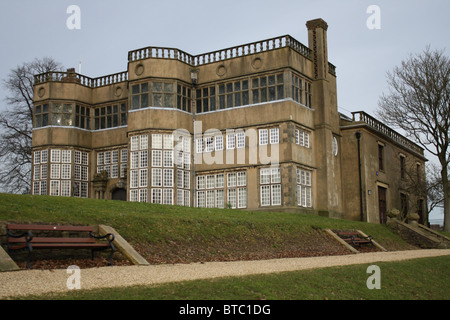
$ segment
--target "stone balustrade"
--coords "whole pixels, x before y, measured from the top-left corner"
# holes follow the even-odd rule
[[[96,88],[110,85],[118,83],[128,81],[128,73],[127,71],[95,78],[91,78],[71,71],[63,72],[56,71],[54,72],[49,72],[40,74],[34,76],[35,85],[47,82],[71,82],[76,83],[92,88]]]
[[[355,122],[363,122],[373,129],[412,151],[420,155],[424,156],[424,149],[402,135],[398,133],[381,122],[372,117],[366,113],[362,111],[352,112],[353,120]]]
[[[288,35],[273,38],[224,49],[194,56],[178,49],[159,47],[148,47],[131,51],[130,51],[128,56],[129,62],[132,62],[150,58],[163,59],[171,59],[184,62],[194,67],[235,58],[273,50],[286,47],[290,48],[309,59],[311,59],[312,51],[307,47]]]

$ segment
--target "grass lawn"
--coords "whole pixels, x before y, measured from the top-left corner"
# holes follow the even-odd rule
[[[175,283],[149,287],[138,287],[107,289],[88,291],[79,290],[62,295],[50,295],[35,297],[29,297],[25,299],[38,299],[101,300],[262,300],[412,300],[450,300],[450,273],[448,268],[450,264],[450,256],[419,259],[397,262],[377,263],[381,271],[381,289],[368,290],[366,282],[371,273],[367,273],[368,264],[280,273],[276,274],[226,278]]]
[[[35,223],[49,223],[83,225],[105,224],[113,227],[152,264],[278,258],[336,254],[343,247],[325,235],[322,229],[359,229],[370,235],[389,251],[415,249],[383,225],[328,218],[312,214],[301,214],[270,212],[255,212],[225,209],[204,209],[102,200],[39,196],[0,194],[0,222]],[[183,300],[215,300],[219,299],[242,300],[268,299],[272,300],[375,299],[450,299],[448,267],[450,263],[449,256],[392,263],[379,263],[381,270],[381,290],[368,290],[366,286],[368,265],[351,266],[255,276],[184,282],[151,287],[138,287],[92,291],[77,291],[63,296],[37,297],[41,299],[90,299]]]
[[[342,254],[343,248],[323,232],[324,228],[337,229],[359,229],[372,236],[388,250],[405,250],[413,248],[383,225],[373,224],[337,219],[332,219],[312,214],[282,213],[274,212],[255,212],[227,209],[205,209],[103,200],[56,197],[0,194],[0,221],[27,223],[51,223],[89,225],[103,224],[112,226],[152,264],[167,263],[185,263],[205,261],[224,261],[309,256],[317,255]]]

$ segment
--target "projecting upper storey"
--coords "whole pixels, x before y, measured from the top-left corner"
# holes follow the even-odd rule
[[[130,81],[148,77],[177,78],[191,84],[193,73],[197,73],[197,84],[201,85],[207,83],[254,73],[259,73],[276,69],[289,67],[301,73],[307,77],[313,78],[313,51],[288,35],[282,36],[215,51],[194,56],[178,49],[159,47],[148,47],[136,50],[130,51],[128,56]],[[335,67],[328,62],[329,73],[335,76]],[[166,64],[161,63],[160,59],[167,60]],[[169,61],[175,61],[180,63],[173,63]]]
[[[179,110],[188,113],[177,115],[176,121],[190,122],[188,114],[196,114],[286,100],[291,100],[311,110],[323,110],[314,114],[316,125],[328,125],[329,119],[337,119],[336,84],[335,68],[328,60],[326,33],[328,27],[325,21],[317,19],[307,22],[309,48],[290,36],[286,35],[194,56],[178,49],[157,47],[149,47],[131,51],[128,55],[128,70],[114,74],[96,78],[92,78],[76,73],[74,69],[70,69],[66,72],[50,72],[35,76],[34,100],[35,110],[34,128],[52,127],[73,127],[90,130],[100,130],[128,126],[128,130],[136,130],[144,126],[139,119],[145,118],[142,113],[132,115],[133,111],[154,109]],[[327,108],[336,113],[336,117],[326,117]],[[128,115],[133,118],[140,121],[133,122],[128,119]],[[153,114],[151,118],[153,122],[159,119]],[[331,127],[338,128],[338,124],[331,123]]]
[[[178,49],[159,47],[149,47],[130,51],[128,55],[128,70],[126,71],[96,78],[92,78],[76,73],[74,69],[70,69],[66,72],[49,72],[35,76],[35,101],[37,102],[48,99],[71,99],[93,105],[110,101],[128,98],[128,87],[121,84],[137,82],[146,79],[169,79],[177,81],[192,90],[193,80],[198,87],[213,82],[218,82],[253,74],[260,74],[276,70],[290,69],[298,73],[308,80],[315,80],[314,71],[315,67],[313,50],[300,43],[289,35],[286,35],[194,56]],[[326,67],[329,74],[335,76],[335,67],[329,62]],[[176,94],[175,82],[173,87],[168,87]],[[45,85],[52,82],[52,90]],[[74,85],[79,85],[77,90],[71,89]],[[176,107],[174,102],[172,107]]]

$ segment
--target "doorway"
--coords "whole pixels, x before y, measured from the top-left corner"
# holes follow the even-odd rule
[[[118,188],[112,191],[112,200],[127,201],[127,194],[126,190],[121,188]]]
[[[380,224],[385,224],[387,221],[387,203],[386,199],[387,189],[382,187],[378,186],[378,194],[379,210]]]

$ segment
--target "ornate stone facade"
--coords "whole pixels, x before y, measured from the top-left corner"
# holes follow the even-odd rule
[[[33,193],[137,201],[175,205],[262,210],[285,210],[382,223],[377,185],[387,189],[384,210],[398,206],[399,192],[398,176],[387,169],[399,153],[420,166],[420,175],[424,175],[424,159],[422,150],[399,135],[395,135],[384,126],[372,123],[369,116],[359,119],[349,119],[338,113],[335,66],[328,61],[327,34],[328,24],[320,19],[307,22],[309,42],[307,47],[288,35],[194,56],[179,49],[152,47],[129,51],[127,71],[94,79],[78,74],[73,70],[35,75],[35,108],[33,138]],[[374,170],[379,144],[386,146],[386,171]],[[361,133],[362,155],[357,159],[355,134],[357,130]],[[363,168],[360,185],[358,167]],[[106,176],[101,180],[98,176],[101,172]]]

